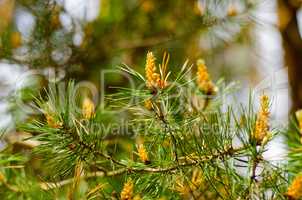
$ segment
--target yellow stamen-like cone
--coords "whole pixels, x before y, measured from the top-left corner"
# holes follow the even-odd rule
[[[137,148],[138,150],[138,154],[141,160],[146,164],[148,164],[150,161],[148,157],[147,151],[146,150],[143,144],[139,144]]]
[[[86,97],[83,102],[82,107],[82,113],[85,119],[89,119],[93,117],[94,115],[95,110],[95,106],[93,102],[90,98]]]
[[[160,80],[160,76],[156,71],[156,66],[155,61],[156,59],[152,52],[148,52],[147,55],[145,71],[146,75],[146,86],[151,89],[152,88],[157,87],[157,84]]]
[[[201,90],[206,94],[215,94],[217,90],[216,86],[215,86],[211,80],[206,66],[204,60],[200,59],[197,62],[197,84],[200,90]]]
[[[46,113],[45,116],[47,123],[50,127],[55,128],[61,128],[62,126],[62,122],[59,121],[54,118],[53,115]]]
[[[147,110],[152,110],[152,103],[151,99],[147,99],[146,101],[145,99],[144,106]]]
[[[124,185],[124,186],[121,193],[121,200],[132,200],[133,196],[133,191],[134,185],[132,180],[130,178]]]
[[[255,129],[253,135],[257,143],[257,144],[261,144],[264,138],[268,135],[269,129],[269,114],[270,116],[269,107],[269,97],[266,95],[262,95],[260,99],[261,100],[261,104],[260,109],[258,113],[256,122]]]
[[[292,184],[288,187],[286,195],[291,199],[293,200],[297,200],[301,198],[302,198],[302,175],[297,176],[293,181]]]

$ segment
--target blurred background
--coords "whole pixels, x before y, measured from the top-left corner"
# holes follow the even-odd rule
[[[204,58],[206,62],[213,79],[217,80],[222,77],[229,81],[240,81],[241,88],[235,95],[237,101],[247,102],[250,89],[259,94],[265,91],[271,95],[273,100],[272,108],[274,123],[281,126],[287,123],[290,112],[302,107],[302,55],[301,27],[302,23],[301,0],[295,0],[133,0],[0,0],[0,127],[14,130],[16,124],[30,117],[24,110],[17,107],[16,98],[23,102],[30,102],[33,95],[37,94],[49,81],[74,79],[78,81],[90,81],[101,91],[101,71],[107,69],[115,69],[123,63],[143,73],[147,51],[153,51],[160,61],[164,51],[170,52],[171,57],[169,66],[172,71],[178,71],[187,58],[192,65],[198,57]],[[128,83],[123,76],[106,74],[105,91],[99,92],[111,92],[109,86],[123,86]]]

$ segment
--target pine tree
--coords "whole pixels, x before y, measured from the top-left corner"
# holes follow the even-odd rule
[[[71,29],[66,29],[61,18],[68,13],[61,1],[41,0],[4,1],[6,9],[0,9],[0,57],[2,61],[19,65],[27,69],[54,71],[54,76],[50,78],[42,73],[30,79],[30,84],[7,96],[14,119],[15,129],[9,128],[3,132],[1,141],[7,142],[0,152],[0,199],[122,199],[126,200],[153,199],[226,199],[230,200],[251,199],[290,199],[297,200],[302,197],[301,164],[301,112],[293,117],[288,129],[274,127],[270,120],[271,97],[264,93],[259,98],[250,94],[248,105],[227,103],[224,96],[232,96],[238,85],[223,79],[216,80],[206,61],[218,60],[220,52],[232,44],[249,43],[249,30],[253,25],[253,13],[260,1],[184,0],[169,0],[165,1],[141,0],[130,1],[114,0],[101,0],[102,13],[93,22],[71,18]],[[121,66],[115,72],[123,74],[134,82],[128,85],[117,75],[110,76],[103,88],[97,88],[100,94],[106,93],[101,101],[84,89],[79,88],[80,80],[97,80],[96,72],[117,65]],[[289,151],[289,164],[281,162],[277,164],[267,160],[263,157],[271,140],[284,133],[288,137]],[[35,25],[29,36],[25,37],[14,23],[12,13],[1,13],[1,11],[14,12],[13,7],[28,12],[35,17]],[[30,105],[36,114],[22,113],[24,105]],[[72,40],[79,32],[84,35],[79,45]],[[166,51],[160,60],[159,55],[166,50],[172,52],[171,57]],[[254,103],[259,103],[259,109],[254,109]]]
[[[19,189],[15,178],[6,179],[14,169],[4,168],[2,183],[9,189],[15,189],[26,195],[36,193],[51,197],[50,189],[57,197],[64,196],[68,199],[96,198],[103,199],[117,198],[126,199],[157,199],[161,198],[176,199],[285,199],[286,195],[299,196],[294,192],[297,182],[286,192],[287,184],[285,180],[286,175],[281,166],[277,166],[265,160],[263,154],[267,148],[267,143],[280,132],[269,127],[269,98],[265,94],[261,98],[261,105],[258,114],[250,107],[241,107],[239,116],[230,105],[224,110],[225,106],[221,96],[232,90],[232,85],[225,87],[222,80],[215,83],[210,79],[204,61],[202,72],[200,68],[201,60],[197,62],[198,71],[192,80],[186,76],[192,69],[186,61],[178,74],[167,76],[163,74],[170,74],[167,53],[163,58],[163,64],[158,66],[162,76],[157,76],[155,57],[148,53],[146,61],[146,77],[126,66],[120,69],[136,77],[137,85],[145,83],[145,88],[120,88],[118,92],[108,96],[105,107],[96,106],[88,97],[83,98],[79,106],[76,102],[75,83],[69,82],[64,93],[58,84],[52,84],[46,91],[47,95],[38,98],[36,104],[44,115],[43,119],[33,119],[20,126],[20,130],[34,134],[30,139],[38,142],[33,151],[41,160],[43,180],[33,182],[34,187]],[[115,124],[122,124],[121,115],[127,115],[127,129],[110,127]],[[210,83],[216,92],[209,94],[205,83]],[[151,106],[146,108],[144,101],[150,101]],[[152,75],[149,75],[151,67]]]

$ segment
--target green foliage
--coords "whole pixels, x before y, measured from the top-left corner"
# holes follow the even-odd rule
[[[263,155],[267,148],[266,143],[257,146],[252,135],[255,125],[256,116],[250,101],[249,107],[235,110],[222,99],[232,90],[230,86],[223,88],[224,84],[218,84],[219,92],[211,97],[203,95],[193,81],[185,77],[188,69],[185,65],[176,77],[176,81],[169,81],[167,87],[162,89],[156,88],[152,89],[122,88],[115,94],[108,96],[104,107],[97,108],[94,115],[90,118],[85,118],[83,114],[85,110],[81,106],[82,95],[76,93],[74,82],[70,82],[66,87],[61,84],[49,85],[46,97],[40,97],[37,103],[43,114],[45,119],[28,122],[20,127],[23,131],[29,132],[35,135],[32,139],[40,141],[40,145],[34,148],[34,153],[42,159],[42,165],[44,180],[48,182],[58,182],[46,185],[46,190],[55,190],[62,194],[69,195],[71,190],[75,198],[82,198],[91,196],[91,190],[95,199],[109,199],[115,196],[119,197],[124,183],[131,178],[134,184],[134,194],[138,194],[144,199],[154,199],[162,197],[169,199],[185,199],[189,198],[202,199],[252,199],[256,198],[265,199],[285,199],[286,182],[284,172],[276,165],[264,160]],[[148,155],[149,163],[143,162],[137,149],[141,139]],[[128,68],[123,70],[130,71],[137,79],[136,85],[145,84],[144,77]],[[147,99],[151,99],[152,108],[148,110],[143,104]],[[93,191],[94,187],[99,184],[105,184],[99,190]],[[116,129],[109,127],[116,123],[120,126]],[[129,129],[123,129],[124,122]],[[192,100],[200,102],[195,105]],[[54,121],[49,121],[50,115]],[[77,169],[82,169],[80,174]],[[279,133],[275,131],[273,136]]]
[[[231,104],[225,100],[238,88],[236,83],[227,84],[223,79],[217,81],[218,92],[207,94],[196,84],[195,67],[187,61],[181,66],[177,65],[187,58],[195,59],[201,55],[213,61],[221,60],[221,53],[232,43],[248,43],[249,28],[253,24],[252,17],[258,1],[186,0],[168,0],[164,1],[142,0],[102,0],[100,15],[91,22],[81,19],[71,18],[71,28],[67,30],[60,19],[60,15],[68,13],[65,7],[55,1],[33,0],[16,0],[16,7],[33,15],[35,19],[35,25],[28,37],[21,35],[13,21],[0,34],[0,59],[32,69],[47,69],[55,75],[49,78],[43,70],[39,71],[39,77],[13,95],[8,95],[17,126],[16,136],[26,133],[31,135],[20,142],[5,144],[5,148],[0,151],[0,199],[122,199],[123,192],[133,193],[133,199],[159,199],[226,199],[230,200],[251,199],[286,199],[287,170],[290,176],[298,174],[302,165],[299,159],[302,153],[298,139],[298,129],[294,122],[288,132],[296,132],[289,135],[290,156],[290,167],[269,162],[262,157],[267,150],[269,141],[285,131],[272,128],[261,143],[253,136],[258,118],[257,112],[253,108],[253,100],[251,96],[247,107],[240,104]],[[147,78],[142,74],[145,51],[153,48],[158,54],[163,48],[173,52],[173,58],[169,65],[173,67],[166,85],[159,87],[146,87]],[[94,104],[85,90],[78,89],[77,85],[80,80],[91,80],[96,83],[100,70],[121,64],[124,60],[129,66],[123,64],[120,70],[133,79],[133,85],[128,86],[123,77],[115,74],[106,76],[105,85],[96,85],[105,88],[106,92],[105,100],[94,99]],[[32,109],[40,113],[25,116],[22,110],[25,104],[31,104]],[[79,33],[84,34],[80,44],[74,44],[73,37]],[[133,183],[133,189],[129,186],[125,189],[125,182]],[[233,3],[239,7],[230,7]],[[24,104],[18,107],[21,100]],[[20,149],[19,144],[26,146]]]
[[[299,124],[297,123],[299,123],[295,117],[293,117],[290,119],[290,123],[287,130],[285,132],[286,138],[287,136],[287,141],[289,149],[289,155],[288,153],[289,161],[289,172],[290,178],[292,178],[297,175],[301,172],[302,163],[300,159],[300,158],[302,155],[301,142],[300,137],[301,139]]]

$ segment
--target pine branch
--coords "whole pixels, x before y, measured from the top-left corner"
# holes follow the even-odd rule
[[[218,152],[215,154],[207,156],[205,156],[196,160],[186,161],[181,163],[177,163],[169,167],[156,167],[136,168],[132,167],[122,168],[112,171],[107,171],[103,170],[101,171],[91,172],[81,177],[81,179],[87,179],[97,177],[108,177],[121,175],[127,173],[127,174],[148,173],[167,173],[167,172],[171,173],[182,168],[192,166],[197,166],[205,162],[209,162],[216,159],[222,159],[228,156],[235,156],[237,152],[238,153],[246,149],[246,147],[240,147],[235,149],[231,148],[228,149],[223,152]],[[70,178],[59,182],[54,183],[50,182],[46,182],[40,183],[40,187],[45,190],[53,189],[59,187],[69,184],[73,182],[74,178]]]

